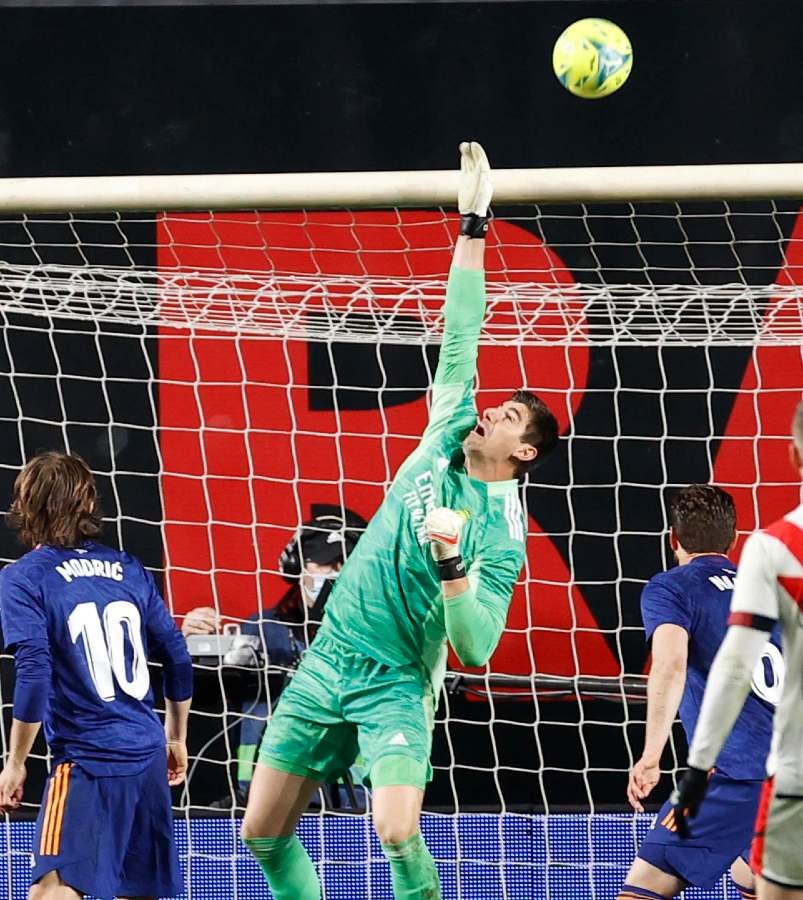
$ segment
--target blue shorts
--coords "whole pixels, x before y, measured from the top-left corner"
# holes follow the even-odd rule
[[[90,775],[74,763],[66,762],[57,766],[48,781],[35,830],[31,880],[34,884],[51,871],[58,871],[63,882],[81,893],[104,898],[146,896],[175,896],[183,891],[183,881],[173,834],[173,821],[165,755],[158,752],[139,774],[98,777]]]
[[[660,810],[655,824],[639,848],[638,857],[667,873],[680,878],[691,885],[703,888],[712,888],[740,855],[748,863],[754,827],[763,781],[736,781],[715,770],[710,780],[705,798],[696,817],[689,819],[690,837],[683,840],[677,833],[671,804],[668,800]]]

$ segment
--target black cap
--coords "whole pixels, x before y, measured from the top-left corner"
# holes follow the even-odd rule
[[[353,531],[344,531],[342,517],[332,517],[320,517],[303,525],[299,537],[302,557],[304,561],[310,561],[322,565],[333,565],[337,563],[343,563],[353,548],[356,542]]]
[[[279,569],[288,581],[294,581],[301,573],[302,561],[313,562],[319,565],[333,565],[344,562],[355,546],[367,523],[359,516],[348,509],[344,511],[339,507],[322,504],[313,506],[313,519],[304,522],[299,530],[283,551],[279,559]]]

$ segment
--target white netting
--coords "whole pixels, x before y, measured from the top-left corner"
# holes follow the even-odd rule
[[[451,672],[439,714],[428,803],[438,812],[428,824],[450,897],[613,896],[645,824],[602,812],[623,804],[626,772],[641,748],[645,659],[638,600],[642,583],[667,564],[665,496],[675,486],[712,479],[735,494],[742,536],[795,503],[798,489],[785,463],[789,417],[803,390],[803,249],[797,205],[769,202],[520,208],[498,211],[487,255],[489,303],[479,362],[478,403],[494,403],[523,384],[548,400],[565,434],[560,450],[523,493],[528,516],[528,560],[499,650],[485,673]],[[455,228],[454,214],[426,211],[17,217],[0,223],[0,492],[7,498],[21,461],[40,449],[63,446],[85,455],[100,479],[109,541],[127,547],[157,572],[178,618],[196,606],[214,606],[228,622],[262,621],[287,587],[277,572],[278,553],[319,503],[369,517],[423,429],[442,325],[440,311]],[[256,876],[234,843],[225,852],[205,843],[209,803],[235,786],[239,714],[258,724],[263,713],[252,705],[278,686],[242,667],[207,662],[197,670],[200,689],[191,725],[195,767],[182,812],[188,824],[191,897],[259,896]],[[305,826],[319,851],[330,897],[387,896],[387,877],[364,820],[320,817]],[[683,764],[682,740],[677,733],[664,762],[669,772]],[[4,669],[2,707],[10,712],[10,682]],[[24,862],[19,846],[8,854],[18,874]],[[569,807],[582,810],[573,825],[561,815]],[[7,535],[2,558],[19,555]],[[27,801],[35,809],[37,771]]]
[[[442,329],[440,307],[447,287],[444,280],[328,276],[314,277],[256,272],[236,273],[202,270],[177,273],[113,268],[48,266],[8,267],[0,271],[0,311],[114,323],[228,331],[271,338],[427,344],[439,341]],[[595,331],[593,341],[621,344],[693,344],[701,342],[730,344],[796,343],[803,329],[803,285],[749,285],[735,283],[716,285],[555,285],[522,282],[490,284],[488,295],[488,319],[482,343],[576,343],[590,339],[585,326],[588,315],[609,322]]]

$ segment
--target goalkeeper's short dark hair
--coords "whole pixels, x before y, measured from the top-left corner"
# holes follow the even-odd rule
[[[543,463],[556,447],[559,439],[559,426],[556,418],[549,408],[538,396],[527,390],[521,389],[514,393],[510,400],[526,406],[529,412],[529,420],[521,440],[536,448],[538,452],[536,457],[530,461],[519,461],[516,471],[516,477],[520,479]]]
[[[692,484],[679,490],[673,497],[669,507],[670,521],[679,542],[687,553],[727,553],[733,543],[736,533],[736,518],[734,501],[730,494],[715,485]]]

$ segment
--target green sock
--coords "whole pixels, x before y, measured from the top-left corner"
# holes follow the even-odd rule
[[[383,844],[382,849],[390,864],[394,896],[395,900],[440,900],[441,896],[439,876],[433,859],[420,832],[397,844]]]
[[[294,834],[288,837],[262,838],[244,838],[243,842],[255,858],[263,872],[275,900],[320,900],[321,894],[320,886],[315,868],[309,856],[299,840]]]
[[[248,785],[249,787],[252,780],[257,750],[257,745],[253,744],[239,744],[237,754],[238,761],[237,772],[237,779],[240,786],[244,791]]]

